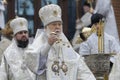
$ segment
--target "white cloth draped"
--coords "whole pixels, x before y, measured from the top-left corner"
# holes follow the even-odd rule
[[[57,44],[52,45],[54,46],[50,46],[47,41],[47,34],[46,36],[45,32],[42,32],[34,41],[31,47],[30,46],[26,52],[28,56],[28,58],[26,58],[27,64],[28,67],[34,72],[40,76],[38,80],[78,80],[76,79],[85,80],[96,80],[95,78],[82,59],[72,48],[70,44],[67,39],[62,32],[62,35],[59,37],[61,38],[63,42],[63,43],[58,43],[60,44],[59,45]],[[63,59],[68,68],[68,70],[66,74],[66,76],[60,68],[59,76],[54,73],[51,68],[53,64],[56,59],[57,59],[59,60],[60,66]],[[62,49],[62,53],[59,53],[59,55],[60,59],[58,59],[58,54],[60,46]],[[46,71],[46,75],[43,75],[43,73],[45,73]],[[69,45],[70,46],[68,49],[67,45]],[[64,42],[65,44],[65,46],[63,46],[63,45]]]
[[[9,77],[9,80],[35,80],[35,75],[29,70],[25,64],[24,58],[26,57],[24,53],[25,49],[19,48],[17,46],[15,41],[13,39],[13,41],[10,45],[6,50],[3,55],[1,64],[0,69],[0,80],[8,80]]]
[[[5,9],[4,4],[3,5],[2,0],[0,0],[0,27],[3,29],[5,25],[4,17],[4,13]]]
[[[109,80],[120,80],[120,64],[119,66],[120,62],[120,54],[117,54],[115,61],[115,63],[113,65],[111,72],[109,76]]]
[[[96,7],[95,8],[95,12],[102,14],[104,17],[105,15],[106,20],[105,27],[105,32],[115,37],[116,38],[118,43],[119,43],[119,39],[117,27],[114,13],[113,7],[111,1],[112,0],[97,0]]]

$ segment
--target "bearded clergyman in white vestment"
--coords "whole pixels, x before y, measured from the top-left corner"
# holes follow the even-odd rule
[[[62,24],[61,13],[61,9],[58,5],[52,4],[42,7],[39,11],[39,15],[45,27],[44,31],[35,39],[33,43],[28,49],[26,52],[28,58],[26,58],[26,62],[28,67],[37,75],[37,80],[96,80],[94,76],[90,70],[82,59],[80,55],[74,51],[69,42],[65,36],[62,31]]]
[[[28,46],[29,41],[28,40],[28,22],[25,18],[19,17],[16,18],[11,21],[10,22],[10,27],[12,28],[14,36],[13,34],[13,40],[9,46],[8,47],[3,54],[3,55],[0,67],[0,80],[35,80],[35,76],[26,65],[25,62],[25,57],[26,57],[25,53],[24,53]]]

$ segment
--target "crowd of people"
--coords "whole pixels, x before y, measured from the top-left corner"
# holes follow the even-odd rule
[[[86,63],[84,55],[100,54],[99,53],[99,38],[97,38],[102,36],[99,33],[100,30],[102,26],[106,27],[108,25],[100,25],[101,20],[105,24],[109,23],[108,22],[107,14],[106,10],[103,15],[99,10],[98,5],[100,5],[100,0],[97,0],[96,9],[91,11],[91,7],[89,3],[85,2],[83,7],[85,12],[85,13],[82,18],[77,22],[80,24],[76,26],[77,33],[73,39],[72,45],[69,41],[65,35],[64,36],[63,30],[64,26],[63,25],[62,15],[62,11],[59,5],[55,4],[49,4],[42,7],[40,9],[38,13],[41,20],[43,24],[44,28],[40,33],[37,33],[35,38],[33,41],[33,43],[29,44],[29,43],[28,20],[26,18],[22,17],[15,17],[14,19],[10,20],[6,24],[4,28],[5,29],[1,28],[0,32],[1,36],[0,47],[0,80],[97,80],[96,76]],[[115,54],[110,56],[110,61],[112,65],[110,65],[110,73],[106,76],[110,78],[106,80],[119,80],[120,78],[120,65],[119,67],[120,61],[120,46],[117,39],[106,31],[103,31],[103,33],[104,49],[103,54],[108,54],[115,53]],[[82,42],[76,44],[76,39],[78,35],[82,38]],[[111,6],[111,1],[109,0],[108,7]],[[91,31],[94,27],[95,31]],[[110,9],[112,8],[107,8]],[[83,30],[86,29],[88,30]],[[89,31],[89,36],[88,34]]]

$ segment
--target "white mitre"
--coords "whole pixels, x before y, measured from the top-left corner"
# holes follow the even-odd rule
[[[39,16],[42,21],[44,25],[45,26],[46,26],[50,23],[56,21],[61,21],[62,23],[61,14],[61,8],[57,5],[53,4],[49,4],[51,5],[48,5],[44,7],[42,7],[39,11]]]
[[[19,17],[18,17],[14,19],[10,22],[10,27],[12,28],[14,35],[19,32],[24,30],[27,31],[28,31],[28,22],[25,18]]]

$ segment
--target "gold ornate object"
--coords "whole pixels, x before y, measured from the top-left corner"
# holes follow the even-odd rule
[[[87,40],[87,39],[91,34],[96,32],[96,26],[93,25],[92,28],[85,30],[86,28],[85,26],[82,30],[82,34],[85,38],[85,40],[82,39],[80,35],[77,36],[77,39],[75,43],[78,44],[79,44],[84,41],[86,40]]]
[[[86,62],[88,66],[91,70],[95,76],[97,80],[108,80],[108,78],[110,67],[110,58],[111,54],[105,54],[104,51],[104,23],[101,19],[100,21],[97,25],[97,29],[98,41],[98,53],[96,54],[87,55],[83,56],[85,57],[85,62]]]
[[[7,0],[3,0],[4,4],[8,4]]]
[[[101,19],[100,22],[98,24],[99,27],[97,32],[98,38],[98,53],[104,53],[104,23]]]
[[[59,76],[59,69],[60,69],[59,65],[59,61],[54,61],[54,62],[51,68],[52,68],[52,71],[55,72],[55,76],[57,73]]]
[[[56,16],[58,15],[58,13],[55,9],[55,11],[53,11],[53,15]]]
[[[21,21],[20,24],[22,28],[24,24],[24,23]]]
[[[57,33],[53,32],[50,33],[53,34],[57,35]]]
[[[90,55],[84,55],[85,59],[85,61],[88,66],[95,76],[96,78],[96,80],[109,80],[107,79],[110,69],[110,54],[94,54]]]
[[[61,40],[63,39],[59,38],[59,37],[58,35],[58,39],[55,43],[55,44],[59,44],[61,46],[67,46],[69,49],[70,45],[69,42],[65,42]],[[51,34],[57,35],[57,33],[55,32],[51,32]]]
[[[94,1],[92,0],[87,0],[88,3],[92,3]]]
[[[66,75],[66,73],[68,70],[68,68],[64,61],[64,58],[62,48],[64,46],[66,46],[68,49],[70,46],[69,42],[67,42],[61,41],[63,40],[58,37],[58,39],[55,43],[58,47],[59,45],[59,48],[58,55],[56,59],[52,65],[51,68],[54,73],[55,71],[55,75],[58,74],[59,75],[60,68],[62,70],[65,75]],[[57,35],[57,33],[53,32],[50,33],[53,34]],[[60,58],[59,54],[61,53],[62,56],[60,60]],[[61,63],[61,65],[59,64]],[[56,52],[57,52],[57,51],[56,50]],[[61,62],[61,61],[62,61],[63,62]]]
[[[108,75],[109,74],[104,74],[104,80],[109,80]]]
[[[92,6],[93,0],[87,0],[87,1],[90,5],[90,7],[94,7]]]
[[[66,76],[66,72],[68,71],[68,68],[64,61],[62,61],[61,70],[62,68],[62,70],[65,74]]]
[[[93,13],[94,12],[92,2],[93,4],[93,0],[87,0],[87,1],[90,5],[90,13]]]
[[[80,44],[82,41],[83,43],[83,41],[79,35],[77,37],[77,42],[76,40],[75,44]]]

